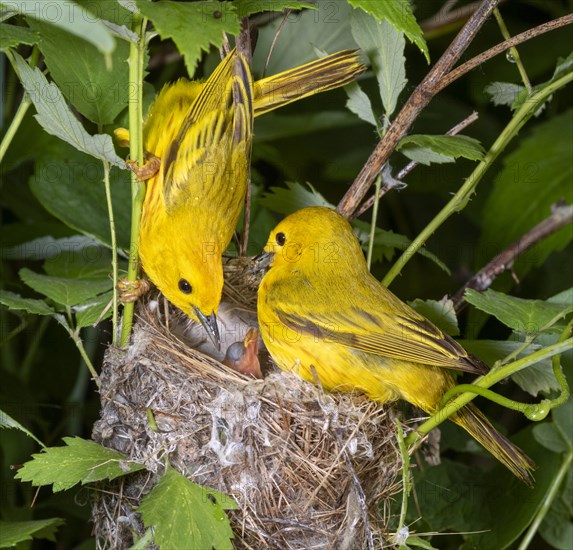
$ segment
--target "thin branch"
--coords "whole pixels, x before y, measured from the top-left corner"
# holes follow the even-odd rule
[[[383,138],[378,144],[346,194],[338,205],[338,211],[347,218],[351,218],[368,191],[371,185],[400,140],[404,136],[419,114],[441,88],[439,83],[445,77],[467,48],[499,2],[501,0],[484,0],[464,26],[438,61],[410,96]]]
[[[372,207],[377,197],[378,201],[383,196],[391,189],[396,186],[387,185],[383,185],[378,195],[374,194],[366,200],[355,215],[355,217],[359,217],[366,211]],[[478,113],[474,111],[474,112],[459,123],[446,132],[446,135],[456,135],[477,120],[479,117]],[[411,161],[397,174],[396,179],[400,181],[416,167],[419,163],[415,161]]]
[[[503,251],[494,258],[459,289],[452,297],[456,312],[461,311],[466,305],[464,297],[465,290],[469,288],[484,292],[502,272],[512,268],[517,257],[538,243],[547,238],[566,225],[573,223],[573,205],[554,206],[552,214],[511,244]]]
[[[573,23],[573,14],[569,14],[560,18],[548,22],[523,32],[489,49],[461,65],[446,75],[438,85],[437,92],[442,90],[459,78],[490,59],[519,44],[546,33],[568,25]]]

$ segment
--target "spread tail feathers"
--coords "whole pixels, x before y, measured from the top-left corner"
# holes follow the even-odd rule
[[[532,488],[534,480],[531,471],[536,468],[535,463],[520,449],[493,427],[482,413],[474,405],[469,404],[456,413],[456,415],[451,417],[454,422],[463,428],[516,476],[528,486]]]

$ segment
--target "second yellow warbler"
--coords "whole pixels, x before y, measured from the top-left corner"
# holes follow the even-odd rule
[[[242,55],[234,51],[223,60],[205,82],[193,82],[183,79],[163,89],[151,109],[144,127],[144,148],[147,155],[159,160],[159,170],[149,179],[142,214],[139,249],[143,267],[148,276],[171,302],[190,316],[200,321],[215,342],[219,343],[216,314],[221,298],[223,284],[222,255],[232,238],[242,207],[249,182],[249,169],[254,117],[306,96],[347,84],[364,70],[356,52],[346,50],[254,83],[249,67]],[[122,140],[128,139],[127,131],[119,129],[115,134]]]

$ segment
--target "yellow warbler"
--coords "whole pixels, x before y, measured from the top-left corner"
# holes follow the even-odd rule
[[[232,238],[242,207],[249,182],[249,168],[253,130],[253,117],[313,94],[347,84],[366,69],[359,61],[357,52],[346,50],[253,83],[250,69],[242,55],[233,50],[205,82],[182,80],[163,88],[150,111],[143,130],[146,155],[158,160],[159,168],[148,182],[140,229],[139,250],[144,270],[169,301],[193,318],[201,322],[214,342],[219,345],[219,337],[215,315],[220,302],[223,285],[222,255]],[[119,128],[115,134],[123,143],[129,139],[129,132]]]
[[[404,399],[430,414],[436,412],[443,394],[455,384],[448,369],[482,374],[487,367],[470,355],[455,341],[391,293],[370,274],[360,246],[349,223],[339,213],[324,207],[309,207],[287,217],[272,231],[260,261],[270,266],[258,290],[258,316],[262,337],[272,357],[283,370],[292,370],[308,381],[314,381],[313,369],[321,384],[328,390],[362,392],[372,399],[382,402]],[[535,466],[531,459],[496,430],[474,404],[468,404],[450,419],[463,428],[526,484],[532,485],[531,471]]]

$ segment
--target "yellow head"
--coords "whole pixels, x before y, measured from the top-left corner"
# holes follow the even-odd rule
[[[223,286],[223,274],[220,243],[203,242],[190,231],[188,237],[166,235],[161,239],[140,239],[140,254],[145,272],[170,302],[192,318],[202,323],[208,334],[215,344],[219,346],[219,335],[216,320],[216,314],[221,298]]]
[[[354,273],[368,271],[362,250],[349,222],[334,210],[324,207],[306,207],[288,216],[272,230],[264,250],[270,255],[269,264],[274,270],[283,269],[301,272],[310,276],[314,272],[325,273]]]

